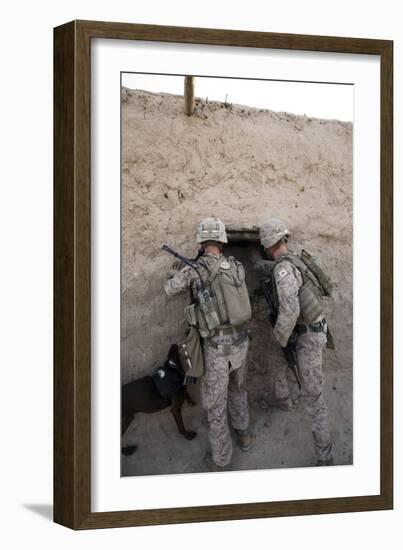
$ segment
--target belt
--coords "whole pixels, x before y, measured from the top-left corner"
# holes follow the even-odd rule
[[[238,334],[238,337],[234,341],[229,344],[221,344],[216,342],[211,338],[208,339],[208,343],[216,349],[221,351],[224,353],[229,354],[233,348],[238,346],[245,341],[248,337],[248,332],[245,330]],[[217,332],[214,336],[221,336],[224,334],[220,334]],[[233,332],[228,334],[232,334],[236,335],[237,334],[233,329]]]
[[[295,329],[298,335],[300,335],[304,334],[309,331],[309,332],[313,332],[317,333],[326,331],[325,330],[327,325],[326,320],[324,317],[323,319],[315,323],[309,324],[308,325],[304,324],[297,324]]]
[[[231,325],[224,325],[218,328],[217,328],[215,333],[214,336],[225,336],[230,335],[237,336],[237,335],[242,333],[245,331],[245,327],[241,326],[236,328]]]

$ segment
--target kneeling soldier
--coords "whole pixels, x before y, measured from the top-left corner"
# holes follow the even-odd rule
[[[237,432],[241,449],[247,451],[251,446],[247,393],[245,387],[247,354],[249,341],[245,323],[251,318],[251,307],[245,281],[245,273],[242,264],[232,257],[226,258],[223,254],[223,245],[228,242],[223,222],[215,218],[208,218],[201,221],[196,227],[196,239],[203,249],[203,253],[197,260],[198,273],[188,265],[176,272],[165,284],[165,290],[169,297],[190,289],[193,297],[192,304],[185,309],[186,318],[190,324],[197,327],[203,340],[203,349],[205,372],[201,382],[201,402],[207,414],[208,432],[211,454],[205,458],[210,470],[223,470],[230,462],[232,454],[232,445],[227,417],[227,407],[232,426]]]

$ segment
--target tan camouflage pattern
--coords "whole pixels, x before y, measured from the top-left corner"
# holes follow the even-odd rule
[[[297,337],[297,352],[302,388],[301,396],[306,405],[308,412],[312,418],[312,429],[317,456],[319,460],[329,460],[332,456],[332,443],[327,426],[327,407],[323,395],[323,388],[324,380],[322,366],[322,353],[327,337],[325,332],[316,333],[309,331]],[[276,324],[273,330],[273,335],[283,348],[285,347],[299,317],[300,313],[300,306],[298,296],[298,291],[302,284],[302,277],[298,269],[289,262],[285,260],[275,266],[274,271],[279,303],[279,310]],[[286,393],[283,387],[284,398]]]
[[[322,353],[327,337],[325,332],[314,333],[310,331],[299,336],[297,342],[297,354],[302,386],[301,400],[306,406],[308,412],[312,418],[312,429],[317,457],[320,460],[326,461],[332,458],[332,443],[327,425],[328,417],[327,406],[323,394],[324,379],[322,367]]]
[[[248,341],[247,337],[239,346],[231,346],[234,340],[233,336],[217,336],[203,341],[203,347],[205,362],[205,374],[201,382],[201,399],[202,405],[206,412],[209,429],[208,435],[212,456],[214,463],[220,466],[225,466],[230,463],[232,454],[232,444],[228,421],[228,416],[233,428],[237,430],[246,430],[249,425],[249,414],[247,396],[245,385],[247,369],[246,361],[248,349]],[[211,340],[224,347],[216,349],[212,344]]]
[[[196,227],[196,242],[201,243],[210,240],[226,243],[228,242],[224,223],[220,219],[216,218],[205,218],[198,223]]]
[[[205,364],[205,374],[201,382],[201,401],[207,415],[208,427],[208,435],[213,461],[219,466],[226,466],[230,462],[232,454],[232,443],[229,429],[228,416],[234,429],[239,430],[246,430],[249,425],[249,413],[245,383],[247,367],[246,362],[249,340],[247,338],[237,346],[233,345],[234,341],[238,339],[240,333],[238,332],[233,335],[216,336],[203,340],[203,352]],[[164,289],[169,297],[189,290],[193,280],[198,278],[196,272],[186,265],[165,282]],[[208,270],[201,264],[205,263],[211,270],[219,257],[209,253],[199,259],[200,271],[203,281],[208,279]],[[213,342],[219,345],[218,349],[214,346]]]
[[[198,276],[195,270],[186,265],[178,271],[174,271],[178,266],[178,262],[174,262],[169,274],[171,277],[165,282],[164,289],[168,296],[172,296],[189,290],[192,280],[198,280]],[[206,282],[209,276],[208,269],[203,266],[204,262],[211,270],[216,262],[221,256],[217,256],[211,253],[206,253],[198,260],[199,270],[204,282]]]
[[[276,284],[279,305],[279,309],[276,324],[273,330],[273,335],[283,348],[286,346],[290,336],[300,315],[300,305],[298,295],[299,290],[303,283],[301,273],[291,262],[285,260],[274,266],[274,277]]]
[[[266,250],[271,247],[281,240],[285,236],[291,234],[286,226],[280,219],[276,218],[271,218],[268,222],[263,224],[260,228],[259,235],[261,243]]]

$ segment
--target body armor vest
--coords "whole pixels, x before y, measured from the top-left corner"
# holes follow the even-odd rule
[[[232,257],[227,258],[222,255],[215,261],[208,257],[201,257],[198,261],[205,289],[201,288],[201,284],[198,278],[192,279],[191,288],[193,303],[185,309],[185,316],[190,325],[198,328],[202,338],[213,336],[217,328],[229,325],[235,327],[243,325],[251,318],[251,309],[249,297],[245,281],[245,272],[242,264]]]
[[[303,283],[299,290],[298,294],[300,305],[300,316],[297,323],[301,323],[310,324],[314,322],[323,314],[323,310],[321,300],[322,296],[331,296],[332,288],[332,284],[329,277],[322,269],[313,256],[303,250],[300,256],[292,252],[288,252],[277,258],[273,267],[273,272],[277,265],[283,261],[288,261],[298,269],[301,274]],[[272,293],[274,306],[278,312],[279,307],[278,296],[274,273],[272,279]]]

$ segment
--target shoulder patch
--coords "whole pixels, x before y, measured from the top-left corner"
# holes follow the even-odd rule
[[[221,262],[220,267],[226,270],[229,269],[230,269],[230,263],[226,260],[225,260]]]
[[[288,275],[293,273],[293,267],[291,263],[285,260],[275,266],[274,270],[274,274],[276,281],[280,281],[281,280]]]

